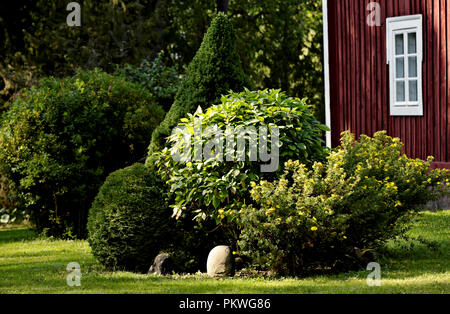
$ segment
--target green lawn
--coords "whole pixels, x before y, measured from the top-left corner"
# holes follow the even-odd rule
[[[251,279],[237,278],[222,280],[209,279],[202,275],[161,277],[121,272],[111,273],[103,271],[91,254],[89,246],[86,241],[71,241],[38,239],[28,229],[0,229],[0,293],[212,293],[259,293],[263,294],[292,293],[450,293],[450,210],[437,212],[426,212],[411,231],[412,235],[439,242],[440,246],[438,250],[433,250],[424,245],[416,245],[409,249],[397,244],[389,244],[390,257],[380,261],[382,281],[380,287],[369,287],[366,283],[366,277],[369,272],[364,269],[358,272],[353,272],[330,276],[318,276],[300,279]],[[69,287],[66,283],[66,265],[71,262],[80,263],[82,272],[81,287]]]

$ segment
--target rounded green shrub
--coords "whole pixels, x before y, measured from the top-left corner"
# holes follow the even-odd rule
[[[88,240],[94,255],[100,263],[109,269],[143,272],[147,271],[152,263],[155,256],[162,250],[168,247],[174,231],[170,210],[164,199],[164,183],[160,181],[158,176],[141,164],[135,164],[132,166],[118,170],[110,174],[100,189],[89,212],[88,227]]]
[[[236,91],[241,91],[245,87],[250,87],[249,81],[242,68],[240,58],[236,50],[236,39],[232,23],[225,14],[219,13],[213,20],[207,32],[199,49],[188,67],[186,75],[182,81],[177,93],[173,104],[160,126],[156,129],[152,136],[152,140],[149,147],[149,157],[147,160],[147,166],[153,166],[152,154],[163,148],[165,143],[166,137],[170,135],[173,127],[177,125],[180,119],[184,117],[189,113],[193,113],[199,106],[204,109],[213,104],[220,102],[220,96],[227,93],[231,90]]]
[[[217,245],[222,244],[219,233],[209,233],[199,228],[189,219],[183,219],[175,220],[166,200],[167,186],[152,169],[147,168],[141,164],[136,164],[127,168],[115,171],[108,176],[94,201],[89,213],[88,228],[88,240],[95,257],[108,269],[144,272],[148,270],[155,256],[162,252],[170,253],[173,264],[173,270],[179,272],[193,273],[199,271],[205,271],[206,262],[209,251]],[[214,226],[204,226],[213,229]]]
[[[88,210],[100,186],[108,174],[115,170],[134,163],[145,156],[145,151],[154,129],[163,118],[164,111],[154,103],[152,95],[144,88],[119,76],[112,76],[97,69],[92,71],[80,70],[75,76],[61,79],[49,78],[42,80],[39,87],[32,87],[10,104],[10,110],[2,116],[0,131],[0,173],[6,177],[9,185],[16,195],[22,206],[30,215],[38,230],[56,236],[85,236]]]
[[[363,135],[356,142],[352,134],[345,132],[342,138],[341,145],[328,156],[326,163],[315,163],[311,170],[298,161],[287,161],[283,175],[278,180],[255,183],[251,193],[252,199],[258,204],[243,207],[239,214],[239,218],[243,226],[239,241],[239,253],[248,257],[255,268],[271,271],[280,275],[303,275],[317,271],[335,271],[364,266],[373,260],[373,254],[389,240],[405,236],[412,219],[425,202],[441,197],[450,191],[449,170],[430,169],[432,159],[427,161],[408,159],[402,152],[402,144],[398,138],[391,138],[384,132],[377,132],[373,138]]]
[[[205,112],[200,111],[181,119],[178,126],[184,128],[185,132],[176,132],[168,138],[166,146],[161,152],[156,154],[157,169],[170,186],[173,197],[172,206],[177,217],[183,214],[201,221],[212,220],[228,229],[230,239],[237,239],[235,219],[242,205],[252,203],[249,191],[251,182],[266,179],[273,179],[277,177],[279,166],[289,159],[299,159],[304,163],[310,165],[315,161],[324,160],[328,152],[321,137],[326,128],[315,119],[305,99],[291,98],[278,90],[246,91],[239,93],[231,93],[223,97],[221,104],[209,107]],[[267,139],[267,147],[271,152],[270,161],[261,159],[261,144],[252,161],[248,144],[253,136],[255,145]],[[216,147],[217,155],[209,157],[203,154],[200,159],[196,158],[198,143],[203,149],[212,144],[220,144]],[[245,131],[245,151],[240,152],[237,130]],[[176,161],[174,153],[178,147],[190,148],[184,152],[186,158]],[[275,129],[278,129],[280,143],[272,142]],[[270,164],[275,168],[265,172],[262,167]],[[235,150],[231,159],[227,159],[227,150]],[[275,146],[279,146],[279,153],[275,155]],[[224,141],[230,134],[232,141]],[[266,135],[261,134],[261,129],[266,130]],[[237,152],[242,154],[240,159]],[[185,135],[190,136],[187,141]]]

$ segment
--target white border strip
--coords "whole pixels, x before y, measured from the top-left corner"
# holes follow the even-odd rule
[[[322,0],[323,20],[323,41],[324,59],[324,63],[325,97],[325,123],[330,130],[331,130],[331,120],[330,97],[330,85],[329,62],[329,53],[328,30],[328,0]],[[326,131],[326,143],[327,147],[331,148],[331,131],[330,131]]]

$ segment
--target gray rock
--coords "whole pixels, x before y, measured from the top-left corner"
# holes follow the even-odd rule
[[[207,263],[207,274],[212,277],[223,277],[232,276],[234,271],[233,258],[231,248],[227,246],[218,246],[211,250],[208,256]]]
[[[424,207],[429,210],[436,210],[449,209],[450,207],[450,197],[445,196],[445,197],[442,198],[438,200],[433,201],[429,201]]]
[[[159,253],[155,258],[153,263],[148,272],[150,274],[157,274],[162,275],[171,273],[173,269],[173,263],[171,258],[169,254],[167,253]]]

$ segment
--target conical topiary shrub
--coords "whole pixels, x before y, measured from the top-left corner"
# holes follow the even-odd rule
[[[219,101],[222,94],[226,94],[231,90],[237,92],[241,91],[246,87],[251,87],[249,81],[242,68],[240,58],[236,50],[235,43],[235,34],[232,24],[228,18],[224,13],[219,13],[213,20],[208,30],[198,51],[188,67],[186,75],[181,84],[171,108],[163,121],[159,126],[152,134],[152,140],[149,149],[149,157],[147,160],[147,166],[151,166],[152,162],[151,155],[161,149],[165,142],[166,137],[170,135],[172,130],[187,113],[192,113],[199,107],[206,108]]]

